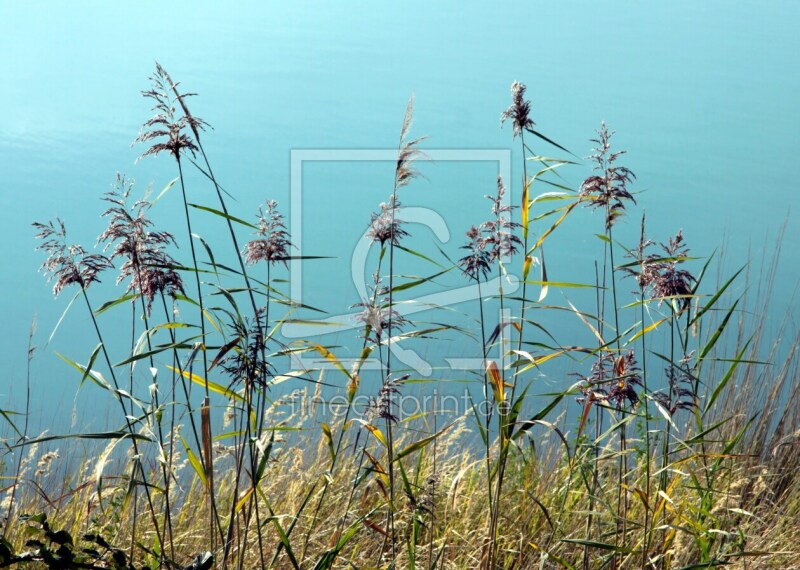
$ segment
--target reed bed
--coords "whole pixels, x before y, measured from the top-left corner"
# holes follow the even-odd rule
[[[468,228],[461,252],[416,251],[407,246],[401,199],[414,192],[425,137],[412,137],[413,97],[401,124],[393,181],[377,211],[365,223],[374,266],[367,298],[353,300],[363,326],[352,360],[340,358],[342,348],[281,338],[280,325],[307,321],[320,310],[291,299],[286,290],[286,264],[313,258],[294,247],[278,203],[267,199],[254,219],[231,210],[202,143],[207,123],[191,114],[188,95],[159,64],[144,95],[156,107],[136,140],[144,157],[163,154],[174,160],[174,177],[162,191],[181,190],[186,236],[156,230],[149,214],[160,196],[141,195],[132,180],[120,174],[104,198],[106,227],[92,250],[70,243],[65,222],[34,223],[56,296],[70,290],[88,313],[96,347],[90,354],[61,358],[78,385],[91,383],[120,415],[104,432],[32,435],[26,410],[1,412],[7,427],[2,458],[0,567],[97,568],[425,568],[430,570],[470,568],[799,568],[800,512],[800,415],[797,335],[790,315],[777,333],[765,325],[780,251],[757,279],[745,265],[713,278],[713,267],[728,267],[716,257],[693,257],[682,233],[650,240],[645,215],[637,213],[636,179],[605,123],[596,132],[588,165],[537,129],[523,83],[513,83],[511,106],[500,115],[521,155],[521,181],[496,180],[487,197],[487,219]],[[475,349],[468,406],[454,411],[437,404],[405,417],[398,401],[415,386],[413,372],[403,368],[393,350],[411,342],[435,347],[449,334]],[[416,289],[448,273],[478,287],[472,326],[414,323],[403,309]],[[598,225],[588,231],[597,248],[588,284],[549,278],[545,250],[562,233],[588,230],[568,224],[577,215]],[[192,230],[200,218],[225,226],[229,244],[207,243]],[[115,270],[119,296],[98,302],[90,286]],[[405,276],[397,270],[401,255],[432,269],[427,276]],[[558,338],[547,327],[554,317],[574,324],[575,338]],[[638,242],[624,245],[617,236],[619,223],[638,227]],[[451,371],[437,369],[422,391],[450,381]],[[561,375],[557,392],[538,385],[541,374]],[[329,366],[311,370],[296,357],[313,354]],[[115,330],[104,331],[98,316],[115,313]],[[332,393],[340,398],[340,414],[324,413]],[[564,171],[585,172],[581,184],[572,184]]]

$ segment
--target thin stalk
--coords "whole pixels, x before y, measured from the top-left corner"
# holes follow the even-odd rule
[[[191,408],[190,395],[183,372],[184,368],[181,363],[176,349],[173,349],[173,361],[181,379],[181,384],[188,412],[189,420],[195,443],[199,449],[202,449],[201,441],[195,418]],[[224,536],[221,523],[215,502],[212,501],[209,508],[210,512],[210,519],[212,522],[216,521],[216,525],[219,532],[220,539],[224,541]],[[163,291],[161,294],[162,305],[165,315],[166,323],[172,323],[171,319]],[[204,471],[212,468],[206,464],[206,460],[201,452],[199,455],[202,467]],[[168,328],[168,332],[172,344],[176,344],[176,338],[173,328]],[[213,549],[216,544],[216,537],[211,527],[211,543]],[[170,462],[172,455],[172,444],[170,447]],[[173,380],[173,394],[175,389]],[[174,411],[173,413],[173,422],[174,420]]]
[[[102,352],[111,376],[116,392],[116,398],[122,409],[128,431],[131,436],[132,445],[134,452],[134,472],[137,465],[142,477],[142,482],[159,546],[161,552],[164,553],[164,544],[162,535],[157,520],[147,477],[141,464],[140,453],[134,429],[119,392],[120,390],[118,382],[100,330],[85,288],[81,285],[81,291],[91,318],[92,323],[100,343]],[[163,564],[163,560],[160,560],[159,565]]]
[[[19,451],[12,490],[2,537],[5,540],[12,520],[12,515],[18,487],[20,483],[20,475],[23,456],[23,452],[27,442],[27,435],[29,426],[30,404],[30,393],[31,365],[35,348],[33,345],[33,338],[36,328],[36,320],[34,317],[29,333],[27,356],[26,375],[26,393],[25,416],[23,431],[21,435],[21,445]]]
[[[330,473],[333,478],[338,460],[348,421],[353,408],[353,399],[348,399],[344,417],[342,423],[342,427],[339,433],[331,462]],[[310,537],[325,500],[330,485],[327,479],[323,488],[312,518],[311,523],[304,539],[301,560],[305,559],[305,556]],[[370,325],[366,324],[361,354],[363,354],[368,342],[367,338],[370,331]],[[380,275],[381,268],[385,250],[386,249],[382,248],[379,256],[376,274]],[[377,283],[372,295],[371,306],[375,308],[377,301],[378,288]],[[349,509],[353,496],[352,492],[345,508],[345,513]],[[364,362],[360,360],[360,364],[352,374],[360,374],[361,366]],[[363,462],[363,453],[360,458]]]
[[[485,415],[485,428],[486,432],[485,447],[485,457],[487,481],[487,495],[489,511],[491,514],[494,505],[492,492],[491,459],[490,431],[493,408],[490,397],[491,389],[489,382],[487,367],[487,361],[488,357],[487,352],[485,328],[485,319],[483,303],[483,297],[481,288],[480,273],[476,273],[476,279],[478,290],[479,312],[482,354],[483,359],[481,364],[483,375],[484,404],[486,408]]]
[[[646,348],[645,335],[641,334],[642,349],[641,354],[642,378],[644,394],[643,399],[645,422],[645,495],[647,499],[647,503],[644,510],[644,524],[643,528],[644,534],[642,553],[642,566],[643,570],[649,566],[649,549],[650,543],[649,526],[649,506],[651,502],[650,490],[651,470],[650,464],[651,460],[649,402],[649,393],[647,381]],[[644,330],[645,316],[645,311],[644,288],[640,286],[640,308],[641,326]]]

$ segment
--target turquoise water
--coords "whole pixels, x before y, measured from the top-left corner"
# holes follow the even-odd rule
[[[512,155],[511,201],[519,201],[519,152],[508,127],[500,130],[499,117],[510,101],[509,86],[514,79],[527,83],[537,128],[582,157],[589,154],[593,133],[603,119],[616,131],[615,144],[629,151],[624,163],[637,173],[637,200],[648,212],[649,232],[663,241],[681,227],[695,255],[706,255],[724,245],[730,268],[752,257],[756,274],[770,258],[779,227],[787,221],[784,257],[775,286],[774,327],[788,313],[796,322],[797,310],[790,302],[798,280],[796,148],[800,126],[797,22],[800,3],[673,2],[659,6],[616,2],[522,7],[415,2],[380,8],[366,2],[337,6],[330,3],[271,5],[244,3],[234,9],[185,3],[122,7],[104,3],[67,4],[5,3],[0,8],[0,49],[4,75],[0,97],[0,151],[2,235],[8,253],[0,275],[3,330],[0,408],[18,407],[24,392],[28,330],[34,315],[38,318],[37,355],[32,367],[34,421],[70,415],[77,378],[55,355],[57,351],[83,363],[95,345],[83,307],[74,306],[49,344],[48,339],[72,294],[53,300],[51,289],[35,271],[44,258],[35,248],[31,221],[62,217],[74,241],[92,245],[103,228],[101,197],[120,171],[159,191],[175,174],[166,157],[134,163],[142,148],[129,148],[151,106],[140,95],[157,59],[187,91],[200,93],[190,101],[193,113],[213,124],[204,141],[218,177],[238,201],[230,203],[235,214],[248,220],[267,197],[277,199],[288,218],[291,212],[291,152],[389,149],[395,146],[407,98],[414,92],[417,104],[412,135],[430,135],[425,148],[447,151],[486,149]],[[302,265],[302,300],[339,315],[360,299],[350,262],[371,214],[391,193],[392,164],[355,154],[343,161],[309,161],[302,170],[302,254],[337,257]],[[456,257],[465,228],[486,218],[485,194],[493,192],[498,163],[478,160],[438,161],[420,166],[426,176],[403,191],[403,204],[440,214],[448,231],[416,228],[414,246],[436,255],[435,244]],[[549,253],[550,279],[582,280],[570,269],[594,258],[599,246],[591,234],[602,229],[598,218],[581,214],[595,229],[575,223]],[[183,236],[179,194],[171,190],[152,212],[159,224]],[[229,247],[218,219],[201,217],[195,230],[224,251]],[[79,415],[102,424],[105,413],[92,406],[97,393],[88,387],[80,395]],[[101,320],[109,334],[129,338],[122,313]],[[641,209],[635,208],[619,239],[635,240]],[[209,187],[194,175],[197,202],[215,204]],[[345,331],[324,338],[348,351],[356,334]],[[585,164],[564,175],[573,182],[589,174]],[[108,287],[91,292],[98,304],[114,295]],[[430,274],[431,267],[408,264],[406,273]],[[466,284],[453,275],[444,284],[461,287]],[[471,312],[467,302],[454,310]]]

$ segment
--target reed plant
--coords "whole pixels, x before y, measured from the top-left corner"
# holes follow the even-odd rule
[[[52,568],[315,568],[618,568],[798,568],[800,434],[798,340],[790,313],[777,334],[765,325],[779,252],[760,280],[745,265],[729,274],[720,256],[691,257],[681,230],[666,239],[649,239],[643,213],[637,243],[625,244],[616,230],[639,200],[632,171],[621,165],[623,153],[611,149],[612,132],[601,123],[583,183],[571,182],[585,168],[571,152],[537,130],[523,83],[512,84],[512,106],[502,114],[520,151],[521,181],[486,180],[490,216],[468,229],[462,253],[413,250],[401,203],[411,199],[424,137],[412,138],[413,97],[405,109],[387,200],[364,223],[374,269],[365,298],[352,300],[361,332],[349,361],[344,348],[282,338],[280,328],[320,311],[294,300],[283,289],[288,261],[312,258],[295,247],[277,202],[267,198],[251,223],[230,208],[201,141],[206,123],[190,113],[185,92],[159,64],[146,95],[157,111],[136,139],[147,146],[142,156],[165,154],[175,161],[175,177],[156,198],[134,196],[134,181],[119,174],[104,199],[106,224],[95,252],[70,243],[62,220],[34,224],[56,296],[75,285],[98,344],[84,359],[63,356],[80,386],[87,381],[116,401],[118,424],[98,432],[32,435],[30,422],[3,408],[0,567],[27,565]],[[425,385],[398,361],[397,350],[416,342],[432,354],[454,335],[471,349],[476,365],[465,410],[445,411],[437,391],[456,375],[438,367]],[[449,322],[413,323],[407,315],[410,291],[457,272],[478,290],[473,329]],[[553,276],[543,253],[561,250],[552,243],[576,234],[597,242],[597,260],[582,272]],[[180,189],[185,238],[157,229],[149,214],[174,184]],[[413,386],[432,387],[433,405],[405,418],[398,401]],[[97,305],[87,290],[117,263],[119,295]],[[227,255],[196,232],[201,215],[204,227],[218,221],[228,232]],[[434,267],[427,276],[402,274],[400,256]],[[331,392],[345,397],[341,415],[317,410]],[[97,318],[115,312],[131,331],[122,336]],[[597,213],[603,225],[594,234],[575,222]],[[533,150],[532,140],[568,157],[557,158]],[[328,366],[310,369],[300,357],[313,354]],[[554,322],[569,322],[572,337],[559,338]],[[201,203],[208,189],[217,197],[211,206]],[[542,385],[545,376],[558,379],[558,389]],[[84,458],[59,468],[66,455]]]

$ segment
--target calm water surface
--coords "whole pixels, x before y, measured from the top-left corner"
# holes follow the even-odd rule
[[[791,302],[800,269],[796,156],[800,126],[800,41],[796,33],[799,2],[675,2],[658,6],[627,2],[583,2],[560,6],[528,3],[528,7],[417,2],[377,9],[372,3],[279,5],[241,4],[234,11],[215,4],[177,3],[123,7],[100,2],[83,4],[5,3],[0,7],[0,56],[4,75],[0,92],[0,207],[5,258],[0,275],[2,322],[0,408],[18,407],[24,395],[28,328],[36,315],[38,354],[32,366],[34,424],[67,423],[75,402],[82,422],[105,426],[105,401],[89,386],[75,399],[76,375],[55,356],[59,352],[84,363],[95,345],[83,307],[74,306],[49,344],[48,339],[72,293],[53,301],[51,289],[36,271],[43,258],[35,251],[31,221],[62,217],[74,241],[92,245],[103,228],[101,197],[119,170],[158,190],[175,175],[166,157],[134,163],[142,148],[129,148],[151,107],[140,95],[158,59],[188,91],[199,93],[191,102],[192,112],[214,125],[204,139],[217,176],[237,200],[230,205],[235,214],[249,220],[263,200],[274,197],[289,216],[292,150],[385,149],[395,147],[406,100],[416,95],[414,135],[429,134],[426,148],[513,151],[512,201],[518,202],[519,154],[508,127],[500,130],[499,117],[510,101],[509,86],[514,79],[527,83],[538,128],[582,157],[589,154],[593,133],[603,119],[617,132],[614,143],[629,150],[625,163],[637,173],[637,201],[648,212],[649,232],[663,241],[681,227],[696,256],[724,247],[730,268],[750,257],[757,275],[764,260],[770,261],[780,225],[787,223],[770,324],[776,328],[786,313],[796,322],[799,313]],[[360,299],[350,262],[372,212],[391,192],[392,163],[356,159],[310,162],[303,167],[302,229],[303,254],[337,257],[303,265],[303,300],[338,315]],[[403,191],[403,205],[428,209],[445,219],[441,232],[415,225],[413,247],[437,256],[436,245],[455,257],[467,227],[484,219],[498,169],[497,163],[436,161],[422,166],[425,176]],[[588,280],[572,269],[593,261],[601,245],[591,235],[602,229],[599,218],[583,214],[548,251],[551,280]],[[179,193],[172,191],[152,211],[158,223],[182,237]],[[219,219],[199,217],[196,230],[226,257],[229,246]],[[122,312],[101,322],[123,352],[129,335]],[[636,239],[640,209],[636,207],[619,237],[628,244]],[[323,338],[351,353],[356,333],[345,331]],[[194,175],[195,201],[214,205],[210,188]],[[428,275],[432,267],[406,261],[405,273]],[[107,286],[89,290],[98,304],[115,294]],[[572,183],[588,175],[585,163],[564,174]],[[465,350],[463,340],[450,339],[454,356]],[[441,283],[458,288],[467,284],[454,275]],[[451,307],[457,312],[473,313],[468,302]],[[447,318],[423,313],[421,321]]]

